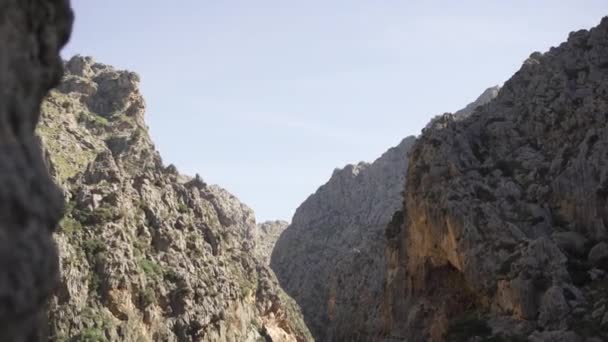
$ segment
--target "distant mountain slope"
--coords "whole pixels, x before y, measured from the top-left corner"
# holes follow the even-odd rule
[[[255,238],[256,242],[256,252],[258,256],[266,265],[270,265],[270,260],[273,249],[282,232],[289,226],[289,222],[278,220],[276,221],[268,221],[258,224]]]
[[[317,341],[346,341],[354,339],[362,341],[371,340],[380,329],[379,308],[384,279],[386,241],[384,232],[394,213],[402,207],[405,175],[408,165],[408,153],[415,141],[415,137],[407,137],[397,146],[390,149],[374,162],[347,166],[334,172],[330,180],[306,200],[297,210],[290,225],[278,240],[272,255],[271,264],[284,288],[301,306],[307,322]],[[497,87],[487,89],[478,100],[466,108],[476,107],[489,101],[496,93]],[[459,112],[464,117],[468,108]]]
[[[64,192],[67,203],[65,216],[55,236],[61,257],[61,286],[50,308],[52,340],[59,341],[258,341],[270,338],[276,341],[307,341],[311,339],[296,306],[279,288],[272,271],[254,257],[253,235],[256,229],[254,213],[235,197],[217,186],[208,186],[198,177],[184,177],[172,166],[164,166],[149,136],[144,120],[145,105],[138,88],[139,78],[133,72],[121,71],[77,55],[66,64],[66,75],[57,90],[52,91],[43,104],[38,133],[42,139],[51,173]]]

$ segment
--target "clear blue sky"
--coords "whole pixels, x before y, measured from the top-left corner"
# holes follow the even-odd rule
[[[547,0],[408,1],[368,0],[255,0],[186,0],[170,1],[148,0],[72,0],[76,15],[75,29],[71,41],[63,54],[65,59],[74,54],[90,55],[100,62],[135,71],[141,75],[143,92],[147,102],[147,120],[154,140],[166,163],[174,163],[185,174],[199,173],[207,181],[227,188],[255,210],[259,221],[278,218],[289,220],[297,206],[329,178],[334,168],[362,160],[370,161],[408,135],[417,134],[431,117],[442,112],[457,110],[476,98],[486,87],[502,83],[512,75],[532,51],[543,51],[563,41],[571,31],[596,25],[608,11],[608,0],[551,1]]]

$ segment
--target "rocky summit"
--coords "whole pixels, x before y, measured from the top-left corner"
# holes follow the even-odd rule
[[[55,236],[60,258],[61,280],[49,309],[51,340],[59,341],[310,341],[310,336],[296,305],[279,287],[273,273],[262,260],[255,257],[257,227],[253,211],[224,189],[206,184],[200,176],[190,177],[179,174],[174,165],[165,166],[150,139],[144,119],[145,103],[139,91],[139,78],[137,74],[98,63],[87,57],[76,56],[65,64],[66,73],[60,85],[48,95],[42,105],[38,130],[50,174],[63,191],[66,209]]]
[[[279,238],[272,255],[271,265],[285,290],[294,297],[302,309],[306,320],[317,341],[373,340],[381,325],[380,307],[385,274],[386,262],[384,252],[387,247],[384,231],[396,212],[402,207],[406,172],[408,165],[408,153],[416,141],[416,137],[410,136],[386,152],[373,163],[362,163],[335,170],[330,180],[313,194],[297,209],[292,223]],[[459,117],[464,118],[476,108],[490,101],[498,92],[498,86],[488,89],[475,101],[459,112]]]

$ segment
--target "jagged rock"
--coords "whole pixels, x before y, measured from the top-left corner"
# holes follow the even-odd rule
[[[275,221],[268,221],[258,224],[255,238],[256,242],[256,252],[258,256],[266,265],[270,265],[270,260],[273,249],[282,232],[288,227],[289,223],[281,220],[277,220]]]
[[[39,118],[40,103],[49,89],[57,84],[62,74],[62,68],[59,51],[69,38],[73,17],[68,1],[31,1],[1,0],[0,51],[0,141],[0,236],[0,259],[2,263],[0,275],[0,341],[24,342],[47,341],[46,327],[47,323],[46,304],[58,285],[58,258],[51,234],[60,218],[63,203],[60,192],[53,183],[48,173],[38,139],[34,135],[34,130]]]
[[[301,306],[307,322],[317,341],[348,340],[348,336],[359,336],[364,340],[379,322],[368,308],[376,304],[382,290],[384,260],[383,255],[384,244],[383,229],[402,202],[401,187],[404,181],[404,173],[407,163],[406,154],[416,138],[409,137],[371,164],[361,163],[336,170],[327,184],[323,185],[298,208],[289,227],[281,235],[272,253],[271,265],[283,287]]]
[[[427,127],[410,153],[406,196],[399,229],[388,227],[387,278],[382,308],[385,329],[382,335],[388,339],[397,335],[409,341],[442,341],[446,335],[462,333],[463,319],[476,312],[477,318],[466,323],[482,327],[487,339],[496,337],[488,317],[503,316],[512,320],[524,320],[534,325],[533,330],[517,338],[533,341],[582,341],[588,338],[608,339],[607,330],[600,328],[602,311],[600,303],[606,299],[605,284],[602,279],[587,276],[590,265],[584,260],[586,241],[596,244],[606,238],[608,217],[608,157],[608,116],[608,17],[597,27],[572,33],[567,41],[543,54],[534,52],[518,72],[502,87],[496,98],[487,105],[478,108],[468,117],[458,121],[448,114]],[[603,246],[598,248],[592,260],[602,260]],[[439,293],[437,287],[448,282],[453,285]],[[457,335],[466,340],[478,336],[472,330],[467,336]],[[576,234],[560,235],[555,232],[571,232]],[[583,239],[563,240],[580,235]]]
[[[43,103],[41,124],[38,129],[54,178],[66,195],[66,213],[55,236],[60,253],[61,280],[59,289],[50,306],[52,340],[60,341],[256,341],[271,338],[275,341],[310,341],[311,337],[296,304],[281,290],[273,273],[255,256],[253,235],[257,229],[254,212],[223,188],[208,185],[197,175],[193,178],[180,175],[174,166],[165,167],[149,136],[144,117],[144,101],[138,87],[139,76],[98,63],[89,57],[76,56],[66,63],[67,72],[62,83]]]
[[[402,195],[408,159],[408,152],[415,141],[415,137],[407,137],[396,147],[392,148],[371,164],[365,163],[350,165],[340,170],[335,170],[330,180],[304,202],[297,210],[292,223],[280,237],[273,252],[271,264],[283,286],[301,306],[310,328],[318,341],[369,340],[380,330],[379,300],[386,275],[384,271],[386,242],[384,231],[395,213],[402,205]],[[475,103],[468,106],[474,108],[484,104],[494,97],[499,88],[494,87],[485,91]],[[460,116],[465,117],[470,109],[463,109]]]
[[[463,119],[467,117],[473,113],[477,108],[484,105],[488,103],[497,96],[500,90],[500,86],[494,86],[487,89],[473,102],[469,104],[464,108],[455,112],[453,116],[458,119]]]

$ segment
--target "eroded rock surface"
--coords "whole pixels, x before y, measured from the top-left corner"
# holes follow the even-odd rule
[[[408,165],[408,153],[417,138],[411,136],[406,138],[397,146],[390,149],[372,163],[362,163],[335,170],[330,180],[304,202],[297,210],[292,223],[280,237],[273,252],[271,264],[285,290],[295,298],[301,306],[309,327],[318,341],[367,341],[376,339],[381,329],[381,317],[380,310],[386,263],[384,252],[386,248],[385,230],[396,212],[402,207],[406,172]],[[476,108],[485,104],[495,97],[499,87],[487,88],[477,100],[458,112],[460,118],[465,118]]]
[[[255,238],[256,244],[256,252],[258,256],[266,265],[270,265],[270,258],[275,245],[283,231],[289,226],[288,222],[280,220],[276,220],[274,221],[268,221],[258,224]]]
[[[48,96],[42,107],[42,119],[38,131],[42,139],[52,176],[63,190],[66,200],[65,216],[55,236],[60,254],[61,279],[59,289],[50,307],[52,338],[58,341],[307,341],[311,339],[294,302],[280,290],[273,272],[254,256],[255,244],[252,237],[257,229],[253,211],[221,187],[207,185],[200,176],[190,177],[180,175],[174,166],[165,166],[150,139],[144,120],[145,103],[139,91],[139,78],[135,73],[118,70],[85,57],[76,56],[66,63],[67,72],[60,86]]]
[[[476,341],[488,339],[543,341],[592,341],[608,339],[607,310],[608,288],[605,270],[608,209],[608,18],[595,28],[571,33],[567,41],[543,54],[534,52],[518,72],[503,86],[495,100],[463,120],[446,115],[425,130],[411,152],[404,209],[387,231],[387,284],[383,303],[384,338],[388,340],[429,341]]]
[[[407,152],[415,140],[414,136],[405,139],[396,147],[391,149],[372,164],[362,163],[335,170],[329,182],[322,186],[297,209],[291,224],[279,238],[272,255],[271,264],[284,288],[301,306],[309,327],[318,341],[329,341],[340,338],[343,331],[353,329],[349,333],[364,337],[377,323],[377,317],[369,314],[381,295],[384,265],[383,253],[384,247],[384,229],[393,213],[402,205],[401,193],[405,175],[403,171],[407,165]]]
[[[44,163],[38,139],[34,136],[34,130],[39,118],[40,103],[49,89],[57,84],[62,74],[62,66],[58,51],[69,39],[73,17],[68,1],[59,0],[39,2],[34,1],[0,0],[0,87],[2,91],[0,95],[0,294],[0,341],[26,342],[47,341],[47,323],[46,304],[58,284],[58,257],[51,235],[61,216],[62,204],[61,194],[50,178]]]

